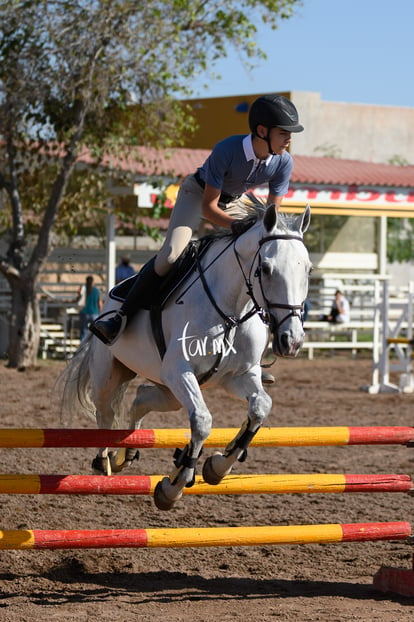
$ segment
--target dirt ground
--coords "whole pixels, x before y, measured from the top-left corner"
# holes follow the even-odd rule
[[[414,621],[414,599],[380,594],[372,589],[372,577],[382,564],[410,568],[413,549],[405,542],[377,542],[321,545],[236,547],[230,548],[51,551],[0,551],[0,618],[3,622],[56,620],[97,621],[226,621],[240,620],[301,622],[322,621],[338,622],[356,620],[390,622]],[[222,496],[185,496],[171,512],[159,512],[150,497],[1,495],[1,529],[75,529],[182,527],[341,523],[412,520],[413,499],[404,493],[373,494],[337,494]],[[352,359],[346,354],[308,360],[304,356],[292,361],[278,360],[272,368],[278,382],[268,389],[274,402],[268,426],[413,425],[414,395],[390,394],[370,395],[359,388],[371,382],[372,365],[369,358]],[[357,447],[287,448],[250,448],[247,462],[236,466],[234,473],[413,473],[414,449],[396,446]],[[0,365],[2,427],[62,427],[53,395],[53,383],[65,363],[43,361],[38,369],[20,373]],[[2,449],[0,473],[88,474],[95,449]],[[216,427],[239,426],[246,416],[242,406],[219,390],[207,396]],[[169,473],[173,450],[141,450],[141,458],[128,473]],[[154,414],[147,418],[145,427],[187,427],[184,413],[165,415]],[[71,427],[95,427],[94,422],[74,415]],[[214,451],[206,448],[204,457]]]

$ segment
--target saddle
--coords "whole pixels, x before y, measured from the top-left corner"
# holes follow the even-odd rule
[[[167,302],[174,292],[197,268],[197,262],[202,257],[213,242],[216,236],[212,235],[207,235],[200,239],[190,242],[176,261],[169,272],[163,279],[159,290],[151,306],[164,307]],[[137,274],[116,285],[109,291],[109,297],[123,303],[139,275]],[[148,305],[141,308],[151,309]]]
[[[147,305],[142,306],[150,311],[150,315],[153,334],[162,360],[166,351],[166,347],[162,325],[162,311],[169,299],[173,296],[174,292],[196,272],[199,261],[217,238],[217,235],[212,234],[190,242],[179,257],[172,267],[170,271],[163,279],[159,290],[153,299],[151,306]],[[118,284],[110,290],[109,295],[112,299],[123,302],[127,296],[135,281],[140,276],[137,274]]]

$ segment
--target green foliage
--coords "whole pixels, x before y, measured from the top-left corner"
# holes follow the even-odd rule
[[[306,245],[310,252],[315,253],[325,253],[333,242],[339,231],[345,223],[348,217],[344,216],[336,216],[314,215],[312,217],[312,225],[306,233]]]
[[[402,156],[397,154],[394,154],[390,159],[389,157],[388,163],[395,166],[408,166],[409,164],[408,160]]]
[[[399,218],[387,218],[387,259],[391,262],[412,262],[414,255],[414,227],[411,219]],[[388,160],[389,164],[397,166],[406,166],[410,163],[400,155],[396,154]]]
[[[225,56],[230,46],[235,46],[246,60],[262,54],[255,41],[256,25],[259,19],[276,27],[281,19],[288,19],[300,4],[299,0],[231,0],[223,4],[222,0],[150,0],[144,3],[131,0],[3,0],[0,6],[0,136],[5,140],[0,151],[0,186],[5,192],[2,202],[10,207],[11,234],[15,241],[24,237],[25,228],[32,219],[42,235],[47,235],[52,225],[67,226],[73,232],[77,224],[90,217],[94,195],[97,209],[102,209],[103,183],[97,168],[88,180],[78,175],[68,184],[81,144],[87,145],[99,164],[105,153],[119,155],[132,145],[143,145],[164,148],[180,146],[184,128],[187,134],[195,124],[189,110],[175,100],[177,93],[191,95],[188,85],[192,77],[212,66],[215,60]],[[59,147],[59,154],[48,152],[51,141]],[[105,176],[113,172],[106,167]]]
[[[338,145],[325,143],[315,147],[314,150],[315,153],[323,157],[336,158],[341,158],[342,152],[341,148]]]
[[[414,257],[414,227],[411,219],[399,218],[388,218],[387,221],[388,228],[387,243],[387,259],[391,262],[411,262]]]

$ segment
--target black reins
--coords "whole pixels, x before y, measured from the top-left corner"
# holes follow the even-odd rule
[[[262,309],[256,305],[256,302],[252,299],[254,303],[253,308],[240,318],[236,318],[235,316],[226,314],[218,305],[210,289],[205,276],[205,272],[202,267],[198,253],[196,253],[196,267],[205,292],[207,295],[212,305],[223,320],[225,327],[224,336],[223,340],[227,340],[232,329],[236,328],[257,313],[261,313]],[[223,356],[223,350],[220,348],[217,354],[216,359],[212,367],[205,373],[197,377],[198,382],[200,386],[212,377],[217,371]],[[209,265],[206,269],[212,265],[227,249],[231,244],[235,245],[236,240],[232,240],[225,248]],[[243,269],[242,272],[244,276]]]
[[[206,270],[216,261],[227,248],[233,244],[236,256],[238,260],[246,285],[248,289],[248,293],[254,304],[253,308],[240,318],[236,318],[235,316],[224,313],[215,300],[205,277],[205,270],[202,268],[198,254],[196,256],[196,264],[198,273],[204,289],[211,303],[224,322],[225,326],[229,329],[234,328],[240,325],[257,313],[261,314],[262,310],[252,295],[251,283],[247,280],[244,272],[239,260],[235,246],[236,240],[232,240],[230,244],[226,246],[224,250],[207,266]]]

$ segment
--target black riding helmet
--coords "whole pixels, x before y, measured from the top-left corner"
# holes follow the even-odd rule
[[[277,127],[290,132],[300,132],[304,130],[303,126],[298,123],[299,119],[297,109],[291,101],[283,96],[275,94],[269,94],[260,97],[253,102],[249,112],[249,126],[252,133],[257,136],[256,130],[258,125],[262,125],[268,129],[267,135],[265,139],[268,144],[270,153],[272,153],[270,145],[269,134],[271,128]]]

